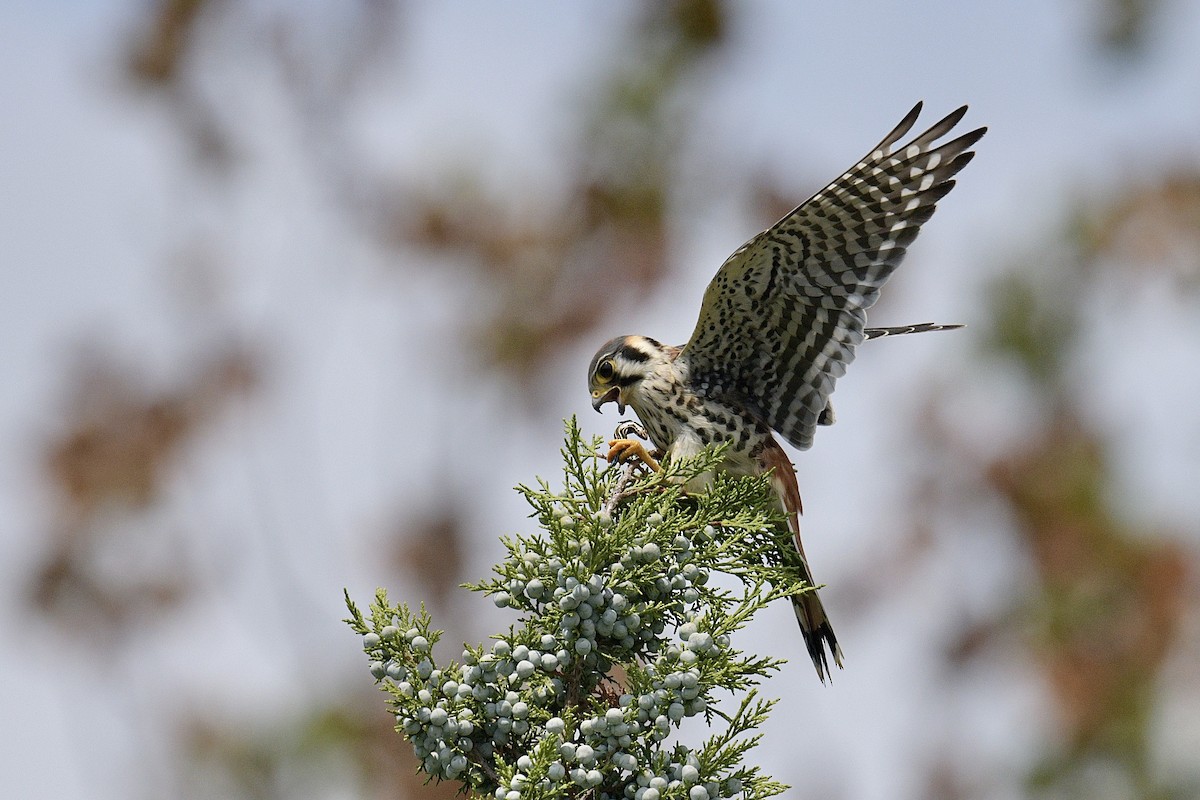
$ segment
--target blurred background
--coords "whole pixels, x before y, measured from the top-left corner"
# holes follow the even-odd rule
[[[706,284],[728,253],[861,157],[921,98],[925,125],[970,102],[963,130],[986,123],[991,131],[871,314],[871,323],[963,322],[967,329],[866,345],[835,396],[839,422],[795,458],[805,501],[805,543],[848,660],[829,688],[816,682],[786,603],[759,618],[740,644],[794,660],[766,689],[782,699],[755,758],[800,798],[1200,798],[1200,54],[1200,5],[1176,0],[796,3],[695,1],[557,3],[222,0],[15,0],[0,7],[0,690],[0,795],[9,798],[425,798],[454,794],[421,785],[343,617],[342,587],[362,601],[382,585],[397,599],[426,603],[447,633],[445,656],[510,624],[513,617],[456,585],[482,576],[501,555],[498,536],[533,529],[512,485],[558,474],[562,418],[578,413],[588,434],[609,434],[618,417],[591,412],[583,373],[596,345],[621,332],[685,342]]]

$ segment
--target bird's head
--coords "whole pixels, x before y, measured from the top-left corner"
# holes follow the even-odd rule
[[[666,348],[660,343],[647,337],[637,336],[622,336],[613,339],[602,346],[593,357],[589,366],[589,388],[593,406],[598,412],[607,402],[616,402],[620,413],[624,413],[625,407],[640,382],[657,368],[665,355]]]

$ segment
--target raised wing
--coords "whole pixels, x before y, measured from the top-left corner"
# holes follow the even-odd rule
[[[946,143],[937,143],[961,120],[967,109],[965,105],[901,147],[895,144],[912,128],[923,106],[919,102],[882,142],[850,170],[730,256],[707,288],[697,326],[681,354],[697,391],[747,408],[798,448],[807,449],[835,383],[854,357],[854,348],[865,339],[866,312],[941,198],[955,186],[952,177],[975,156],[969,148],[987,131],[982,127]]]

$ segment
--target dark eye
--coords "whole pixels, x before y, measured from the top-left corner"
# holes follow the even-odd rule
[[[598,367],[596,373],[598,378],[603,381],[607,381],[611,380],[615,373],[614,363],[610,360],[604,360]]]

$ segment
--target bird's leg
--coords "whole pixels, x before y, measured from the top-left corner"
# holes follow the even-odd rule
[[[635,458],[652,470],[656,472],[661,470],[661,466],[641,441],[629,438],[609,440],[609,451],[607,455],[607,461],[617,461],[623,463]]]
[[[603,511],[609,514],[613,514],[618,506],[631,494],[627,491],[627,487],[638,469],[643,468],[640,462],[625,461],[620,468],[619,473],[610,495],[603,506]],[[634,434],[648,439],[648,434],[640,424],[626,420],[619,424],[614,433],[617,438],[610,443],[615,445],[617,440],[627,441]]]
[[[605,459],[611,462],[616,461],[626,463],[635,458],[651,470],[656,472],[661,470],[661,466],[656,458],[657,451],[653,454],[647,450],[643,443],[631,437],[637,436],[643,439],[649,438],[645,429],[640,425],[632,421],[624,421],[619,424],[614,433],[615,438],[609,441],[609,451]]]

